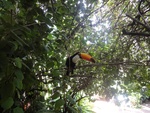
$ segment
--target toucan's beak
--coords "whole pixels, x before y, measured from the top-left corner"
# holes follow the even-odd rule
[[[82,59],[86,59],[84,60],[90,61],[94,63],[95,63],[95,60],[89,55],[85,53],[80,53],[81,60]]]

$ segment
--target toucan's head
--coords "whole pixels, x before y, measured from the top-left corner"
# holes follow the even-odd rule
[[[72,62],[75,63],[79,60],[82,59],[95,63],[95,61],[89,54],[77,52],[76,54],[75,52],[75,54],[71,56]]]
[[[84,53],[79,53],[80,58],[91,62],[95,63],[95,60],[92,58],[93,57],[88,54]]]

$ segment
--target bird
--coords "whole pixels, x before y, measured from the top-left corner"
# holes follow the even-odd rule
[[[77,52],[76,53],[66,59],[66,64],[67,70],[66,75],[69,75],[71,71],[71,74],[73,74],[73,70],[74,70],[77,62],[81,59],[82,59],[95,63],[95,60],[91,57],[93,56],[88,55],[90,54]]]

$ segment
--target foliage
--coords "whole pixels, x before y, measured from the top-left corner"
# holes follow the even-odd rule
[[[149,77],[150,73],[149,69],[150,61],[150,46],[149,33],[150,29],[149,27],[150,21],[149,17],[150,9],[148,0],[141,0],[137,3],[136,0],[123,0],[119,1],[113,0],[102,0],[100,1],[94,0],[27,0],[2,0],[0,3],[0,78],[0,111],[4,113],[9,113],[13,112],[18,113],[26,112],[39,113],[43,113],[47,112],[52,113],[61,112],[65,113],[78,112],[83,112],[88,109],[83,105],[81,101],[84,97],[91,96],[94,94],[99,94],[109,99],[120,90],[112,86],[118,85],[123,89],[130,91],[130,83],[137,83],[139,87],[135,90],[139,90],[143,86],[150,87],[149,82],[150,78]],[[65,61],[67,57],[78,51],[90,53],[96,60],[97,64],[90,64],[84,61],[81,61],[76,68],[74,75],[68,76],[65,75]]]
[[[141,94],[137,92],[133,92],[135,93],[131,93],[130,100],[131,104],[135,107],[138,108],[142,107],[140,105],[140,102]]]

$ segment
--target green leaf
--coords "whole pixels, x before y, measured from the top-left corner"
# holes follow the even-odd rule
[[[19,107],[17,107],[13,109],[13,113],[24,113],[23,109]]]
[[[64,102],[65,103],[63,99],[60,99],[56,101],[55,106],[56,108],[60,108],[63,104],[64,106]]]
[[[57,92],[50,97],[53,99],[58,99],[56,98],[60,97],[60,93]]]
[[[15,63],[18,68],[22,68],[22,60],[19,58],[15,58]]]
[[[15,73],[16,77],[20,80],[23,80],[24,78],[23,74],[21,70],[16,70]]]
[[[4,7],[8,10],[14,9],[15,8],[13,4],[11,3],[13,2],[7,1],[3,1],[3,3]]]
[[[55,37],[51,34],[50,34],[46,37],[50,40],[54,38]]]
[[[76,113],[76,111],[73,107],[69,106],[67,107],[73,112],[71,113]]]
[[[52,73],[54,76],[59,76],[60,74],[58,70],[53,70]]]
[[[54,66],[54,62],[47,62],[46,66],[48,67],[46,68],[50,68]]]
[[[10,108],[11,108],[11,107],[14,103],[13,99],[14,98],[11,97],[7,98],[3,103],[2,101],[1,107],[6,110]]]
[[[23,87],[22,81],[16,78],[15,77],[14,82],[15,86],[19,89],[21,90]]]
[[[68,97],[70,103],[71,101],[71,104],[75,104],[76,102],[69,94]]]

